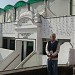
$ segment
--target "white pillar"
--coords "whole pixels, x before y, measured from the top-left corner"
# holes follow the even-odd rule
[[[0,32],[0,48],[2,48],[2,34]]]
[[[42,54],[43,52],[42,48],[42,44],[41,31],[41,27],[39,25],[37,28],[37,53]],[[42,24],[37,23],[40,25]]]
[[[15,52],[18,54],[20,54],[19,61],[20,63],[21,61],[22,53],[21,49],[22,51],[22,41],[18,40],[16,40],[15,43]]]
[[[8,37],[7,42],[7,48],[10,49],[10,39]]]
[[[75,17],[74,19],[74,25],[73,36],[72,34],[73,38],[71,40],[73,43],[73,47],[75,50]]]
[[[40,16],[41,15],[37,14],[35,16],[34,22],[35,21],[36,26],[37,24],[37,34],[36,45],[37,45],[36,48],[38,54],[42,54],[43,52],[42,48],[42,44],[41,31],[41,21]]]
[[[0,48],[2,48],[2,24],[0,24]]]
[[[24,41],[24,49],[23,47],[24,51],[23,58],[27,57],[26,56],[26,53],[27,41]]]

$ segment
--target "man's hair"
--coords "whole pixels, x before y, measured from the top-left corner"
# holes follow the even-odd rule
[[[56,38],[56,34],[54,33],[50,36],[55,36]]]

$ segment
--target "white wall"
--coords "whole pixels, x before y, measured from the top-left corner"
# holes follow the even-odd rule
[[[36,14],[38,12],[40,14],[44,13],[45,9],[44,1],[40,2],[34,3],[30,5],[31,7],[31,11],[35,12]]]
[[[12,23],[3,23],[2,26],[2,33],[3,37],[15,37],[15,27],[14,22],[10,22]]]
[[[60,17],[56,18],[46,19],[42,18],[42,29],[41,27],[42,38],[49,38],[52,33],[56,33],[57,37],[57,39],[72,39],[73,41],[74,37],[73,39],[74,33],[73,29],[74,31],[74,17],[72,16],[70,17]]]
[[[75,0],[71,0],[73,1],[72,4],[72,15],[75,15]]]
[[[16,69],[14,68],[18,66],[16,65],[19,65],[21,63],[21,59],[20,58],[22,57],[18,56],[6,69],[4,70],[11,70]]]
[[[23,67],[27,67],[38,66],[42,65],[42,57],[39,55],[35,54],[26,62],[25,63],[23,66]]]
[[[64,15],[70,15],[70,0],[48,0],[48,5],[47,6],[56,16],[64,16]],[[41,14],[43,14],[45,12],[45,4],[44,4],[44,1],[42,2],[33,3],[33,4],[31,4],[31,10],[34,11],[36,14],[37,12]],[[50,17],[50,15],[48,17]],[[48,12],[48,11],[47,11]],[[49,14],[49,13],[48,14]],[[51,13],[50,13],[51,14]]]
[[[4,59],[14,51],[12,50],[11,50],[0,48],[0,61],[2,61]]]
[[[15,21],[15,11],[13,7],[11,10],[10,8],[7,12],[6,10],[5,22],[10,22]]]
[[[22,15],[27,14],[25,12],[29,11],[28,10],[27,6],[22,6],[24,7],[17,8],[16,11],[16,20],[19,20],[21,16]],[[23,17],[24,17],[25,16],[23,16]]]
[[[70,15],[70,0],[48,0],[49,2],[49,7],[52,12],[57,16],[59,16]]]
[[[75,49],[70,49],[69,56],[69,64],[71,65],[75,65]]]
[[[4,23],[4,12],[1,12],[0,15],[0,23]]]
[[[60,46],[60,51],[58,57],[58,64],[69,64],[69,60],[70,56],[71,52],[70,54],[70,49],[72,48],[69,42],[66,42]],[[71,64],[71,63],[70,62],[70,64]]]
[[[10,55],[0,62],[0,71],[6,70],[10,70],[15,68],[21,61],[20,53],[17,51],[13,51],[15,52],[11,53],[11,55]]]

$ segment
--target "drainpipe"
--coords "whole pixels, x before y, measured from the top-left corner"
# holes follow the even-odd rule
[[[73,0],[70,0],[70,15],[73,15]]]

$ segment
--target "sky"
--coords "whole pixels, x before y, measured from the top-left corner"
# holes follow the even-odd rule
[[[0,0],[0,8],[4,8],[5,6],[9,4],[14,5],[17,1],[21,1],[19,0]],[[20,0],[23,1],[29,1],[27,0]]]

